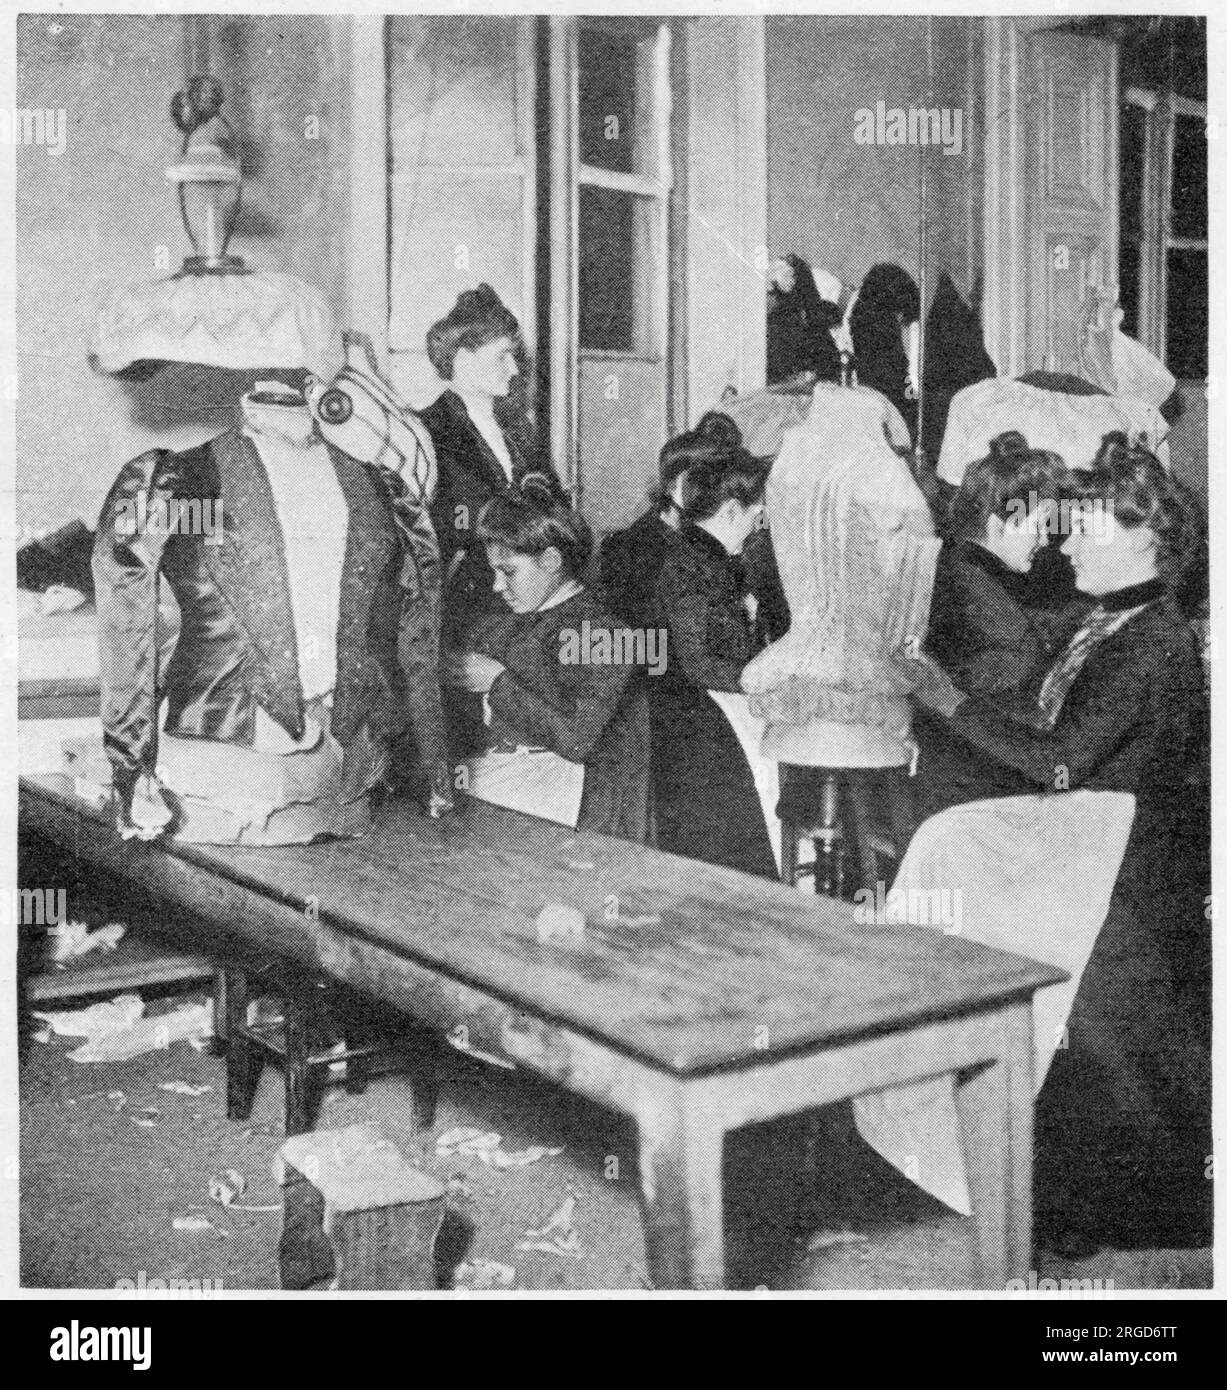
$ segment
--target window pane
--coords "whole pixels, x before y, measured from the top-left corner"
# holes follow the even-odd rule
[[[1176,120],[1172,172],[1171,213],[1171,235],[1176,238],[1205,239],[1207,235],[1207,142],[1204,121],[1196,117],[1178,116]]]
[[[1208,298],[1207,251],[1171,250],[1167,258],[1167,367],[1180,379],[1202,379],[1208,371]]]
[[[1137,245],[1122,240],[1119,252],[1118,276],[1119,280],[1119,301],[1123,314],[1121,329],[1126,335],[1137,338],[1138,333],[1139,275],[1139,253]]]
[[[1141,107],[1126,103],[1121,110],[1120,133],[1120,232],[1122,245],[1142,240],[1143,226],[1144,155],[1145,147],[1146,111]]]
[[[607,170],[651,176],[656,174],[653,141],[651,60],[653,40],[636,33],[616,33],[601,27],[583,26],[579,34],[579,150],[581,163]]]
[[[657,277],[659,207],[653,198],[582,184],[579,191],[579,334],[581,350],[655,355],[655,301]]]

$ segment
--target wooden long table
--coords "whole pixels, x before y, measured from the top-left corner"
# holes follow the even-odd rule
[[[1032,994],[1065,977],[1056,969],[929,930],[858,924],[850,905],[710,866],[473,802],[449,820],[432,821],[403,804],[384,806],[373,833],[361,840],[269,849],[121,842],[104,811],[78,800],[64,777],[23,778],[20,799],[23,824],[85,860],[187,911],[202,933],[216,923],[220,940],[198,944],[224,953],[223,933],[308,965],[445,1032],[461,1029],[468,1044],[630,1116],[638,1126],[641,1199],[650,1277],[657,1288],[720,1288],[725,1277],[721,1160],[725,1134],[735,1128],[926,1077],[955,1072],[977,1231],[981,1286],[997,1290],[1029,1269],[1032,1095]],[[582,935],[540,929],[537,914],[550,902],[579,908],[587,920]]]

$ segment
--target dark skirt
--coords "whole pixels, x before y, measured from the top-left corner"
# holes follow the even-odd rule
[[[662,850],[767,878],[778,877],[764,815],[749,766],[736,735],[722,711],[705,691],[688,691],[652,701],[652,736],[657,845]]]
[[[1209,929],[1195,875],[1196,847],[1162,834],[1148,841],[1147,825],[1137,823],[1130,841],[1108,913],[1082,977],[1063,1039],[1037,1101],[1035,1175],[1037,1239],[1075,1229],[1102,1244],[1124,1248],[1203,1247],[1211,1244],[1212,1195],[1210,1114]]]

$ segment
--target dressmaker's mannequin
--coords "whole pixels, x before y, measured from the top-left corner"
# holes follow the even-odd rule
[[[125,465],[104,503],[94,551],[102,682],[102,721],[121,831],[146,837],[166,831],[197,841],[275,844],[362,833],[369,824],[368,794],[384,777],[389,742],[413,719],[420,749],[442,748],[437,711],[409,708],[397,653],[409,575],[390,481],[382,472],[321,441],[302,393],[284,382],[265,382],[244,396],[235,428],[182,454],[155,449]],[[158,652],[157,589],[164,576],[181,610],[177,647],[162,670]],[[207,531],[175,523],[191,502],[220,523]]]
[[[769,477],[766,496],[769,523],[792,623],[788,633],[747,665],[741,679],[754,711],[769,721],[762,752],[784,763],[825,768],[889,768],[912,760],[908,693],[890,664],[890,653],[910,639],[923,640],[939,543],[924,499],[904,462],[887,441],[886,431],[899,416],[875,390],[818,384],[806,422],[789,431]]]

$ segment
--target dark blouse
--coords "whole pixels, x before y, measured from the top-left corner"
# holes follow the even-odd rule
[[[652,715],[652,750],[659,848],[765,877],[777,876],[769,835],[750,767],[730,723],[707,691],[739,692],[741,671],[762,646],[743,602],[743,567],[700,527],[686,527],[668,554],[657,585],[658,622],[668,631],[668,663],[665,675],[647,681]]]
[[[498,598],[493,594],[493,575],[475,531],[483,505],[531,471],[553,473],[534,453],[521,430],[506,428],[503,433],[514,466],[510,483],[502,465],[472,421],[461,397],[448,388],[421,415],[430,434],[438,460],[438,486],[430,509],[445,569],[444,645],[459,646],[469,625],[483,612],[497,611]]]
[[[681,529],[681,542],[669,552],[657,583],[658,612],[669,633],[669,670],[700,690],[740,691],[740,673],[761,647],[744,602],[743,570],[716,539],[700,527],[687,525]]]
[[[1204,683],[1196,638],[1173,599],[1156,582],[1120,592],[1101,601],[1106,609],[1145,606],[1093,649],[1071,685],[1052,729],[1044,728],[1037,700],[1047,670],[1042,666],[1022,688],[1009,694],[970,694],[948,721],[925,716],[924,725],[942,735],[942,758],[928,760],[928,812],[977,798],[1080,788],[1131,791],[1139,797],[1137,821],[1158,824],[1183,791],[1191,761],[1205,728]]]
[[[543,747],[572,762],[583,763],[586,771],[578,828],[645,842],[649,827],[649,731],[641,668],[634,645],[615,635],[626,628],[586,589],[561,603],[533,613],[491,615],[481,620],[470,633],[471,648],[500,662],[506,667],[489,690],[491,741]]]
[[[926,647],[963,691],[993,693],[1018,688],[1052,652],[1050,641],[1031,612],[1022,604],[1027,579],[1009,568],[993,554],[974,542],[965,541],[943,547],[938,557]]]
[[[600,552],[601,580],[605,601],[615,614],[633,626],[645,628],[654,622],[656,585],[667,554],[677,540],[679,534],[652,509],[642,515],[628,528],[611,534],[605,539]]]

